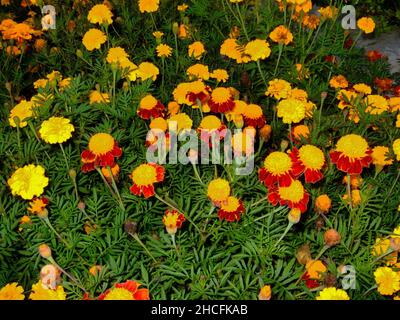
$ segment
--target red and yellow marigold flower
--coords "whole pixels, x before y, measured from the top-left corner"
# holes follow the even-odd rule
[[[224,203],[226,203],[230,194],[231,190],[229,183],[226,179],[218,178],[213,180],[208,184],[207,191],[207,195],[211,201],[212,201],[215,206],[219,207]]]
[[[219,113],[227,112],[232,110],[235,106],[234,100],[229,89],[227,88],[222,87],[218,87],[212,91],[208,104],[212,112]]]
[[[203,118],[199,125],[198,129],[197,129],[200,134],[200,137],[203,141],[208,142],[210,137],[213,137],[213,134],[218,136],[220,140],[223,139],[224,135],[225,135],[223,131],[226,127],[219,118],[213,115],[208,115]]]
[[[278,204],[282,206],[286,205],[292,209],[299,209],[303,214],[307,210],[307,206],[309,199],[309,195],[302,184],[299,180],[292,180],[289,186],[286,187],[278,186],[269,189],[268,195],[268,199],[271,204],[275,206]]]
[[[181,228],[182,225],[185,220],[184,214],[177,212],[179,211],[173,210],[166,210],[165,215],[164,215],[162,220],[165,226],[168,233],[169,234],[174,236],[177,231],[177,229]]]
[[[305,145],[298,149],[294,147],[292,152],[289,153],[293,163],[293,167],[292,172],[295,176],[299,176],[304,173],[306,183],[315,183],[319,181],[324,177],[321,171],[325,164],[325,157],[322,151],[318,148],[312,145]]]
[[[150,300],[149,294],[149,290],[144,288],[138,289],[142,285],[137,282],[132,280],[128,280],[127,282],[115,284],[114,288],[109,289],[99,296],[97,300]]]
[[[245,209],[242,201],[239,199],[233,196],[229,196],[226,201],[227,202],[222,203],[220,208],[218,211],[218,216],[220,220],[225,220],[229,222],[239,221],[241,216],[245,211]]]
[[[369,167],[372,161],[372,157],[371,156],[372,150],[370,150],[367,142],[364,138],[359,135],[354,134],[350,134],[344,136],[339,139],[336,145],[336,149],[330,152],[331,163],[335,163],[338,169],[349,174],[361,174],[364,167]]]
[[[131,193],[138,196],[144,195],[145,199],[155,195],[154,184],[160,182],[164,181],[165,170],[162,166],[152,163],[145,163],[147,164],[142,164],[133,170],[130,176],[133,182],[133,184],[130,189]]]
[[[259,169],[259,178],[262,183],[264,183],[267,188],[270,188],[277,184],[283,187],[288,187],[292,182],[292,176],[293,164],[292,160],[289,155],[283,152],[276,151],[271,153],[265,158],[263,167]]]
[[[138,107],[137,114],[138,114],[140,118],[147,120],[151,118],[153,118],[162,117],[164,113],[165,109],[164,105],[159,101],[151,95],[149,94],[142,98],[139,104],[139,109]]]
[[[251,126],[255,128],[259,128],[263,127],[266,123],[266,120],[262,109],[259,105],[253,104],[249,104],[244,110],[243,114],[243,118],[245,123],[247,126]]]
[[[83,172],[87,172],[95,170],[95,167],[113,167],[115,164],[115,158],[119,158],[122,154],[122,149],[118,145],[114,138],[108,133],[97,133],[90,138],[89,142],[88,149],[84,150],[81,155],[81,159],[83,163],[82,170]]]

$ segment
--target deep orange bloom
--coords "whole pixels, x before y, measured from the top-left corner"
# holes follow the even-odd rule
[[[115,284],[114,288],[109,289],[99,296],[97,300],[150,300],[149,294],[149,290],[144,288],[139,289],[140,285],[137,281],[129,280],[123,283]]]
[[[154,163],[146,163],[148,164],[143,164],[134,169],[131,174],[131,178],[133,182],[133,184],[130,189],[131,193],[138,196],[144,195],[145,199],[155,195],[154,184],[158,182],[162,182],[164,179],[165,171],[164,167],[161,166]]]
[[[383,56],[379,51],[373,50],[369,50],[371,51],[368,51],[366,55],[369,61],[373,62],[377,61],[377,60],[382,58]]]
[[[229,196],[226,202],[227,203],[223,203],[218,211],[218,216],[220,220],[225,220],[229,222],[239,221],[241,216],[241,214],[245,212],[245,209],[242,201],[233,196]]]
[[[279,204],[282,206],[286,205],[292,209],[299,209],[301,213],[304,213],[307,209],[309,198],[309,194],[304,188],[302,184],[299,180],[292,180],[288,187],[279,187],[275,186],[269,189],[268,190],[268,199],[271,204],[275,206]]]
[[[321,171],[325,164],[325,158],[323,152],[318,148],[314,146],[310,145],[305,145],[298,149],[295,146],[289,154],[293,162],[293,167],[292,172],[294,176],[299,176],[304,173],[305,181],[307,183],[315,183],[319,181],[324,177]]]
[[[383,91],[386,91],[391,89],[393,82],[393,80],[388,78],[375,78],[374,81],[375,85],[380,89]]]
[[[290,157],[285,152],[272,152],[272,153],[268,155],[264,161],[264,166],[259,169],[259,180],[268,188],[274,187],[277,183],[280,186],[285,187],[289,186],[291,183],[293,175],[292,173],[293,167],[293,162]]]
[[[227,88],[222,87],[218,87],[212,91],[208,104],[212,112],[218,113],[219,112],[221,113],[231,111],[234,109],[235,105],[234,100],[229,89]]]
[[[165,106],[159,101],[151,95],[146,95],[145,97],[141,99],[137,113],[139,117],[145,120],[152,118],[162,117],[164,114],[165,110]]]

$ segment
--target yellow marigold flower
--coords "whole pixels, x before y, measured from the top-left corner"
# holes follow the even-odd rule
[[[188,6],[187,4],[181,4],[183,5],[178,5],[177,8],[178,11],[182,12],[187,11],[185,10],[189,7]]]
[[[400,290],[400,277],[399,273],[395,272],[391,268],[387,267],[379,267],[374,273],[375,280],[378,286],[378,292],[382,295],[392,295],[398,291]]]
[[[31,200],[35,196],[39,197],[43,193],[44,189],[48,184],[49,179],[44,175],[45,171],[43,167],[39,165],[38,166],[30,164],[16,170],[8,180],[7,182],[11,190],[13,195],[17,195],[21,196],[24,200]]]
[[[318,27],[320,23],[320,19],[317,15],[313,14],[308,14],[303,17],[303,21],[302,22],[304,26],[312,30],[314,30]]]
[[[351,300],[346,292],[346,291],[332,287],[328,287],[323,289],[316,298],[316,300]]]
[[[375,241],[371,254],[376,257],[379,257],[385,254],[386,256],[382,259],[385,261],[386,265],[393,265],[397,263],[398,252],[391,252],[393,253],[386,255],[386,254],[389,253],[389,250],[391,246],[391,242],[390,238],[377,238]]]
[[[215,205],[219,206],[223,203],[226,202],[230,194],[231,189],[228,181],[224,179],[220,178],[219,178],[212,180],[208,185],[207,191],[207,195],[210,199]]]
[[[281,199],[295,203],[297,203],[301,201],[304,197],[305,191],[304,187],[300,181],[299,180],[295,180],[287,187],[278,187],[279,193]]]
[[[293,138],[297,140],[301,140],[302,138],[306,139],[309,137],[310,133],[308,126],[304,125],[295,125],[292,130],[292,134]]]
[[[25,296],[23,295],[23,291],[24,291],[22,287],[18,285],[19,284],[15,282],[13,283],[7,284],[2,288],[0,290],[0,300],[24,300]]]
[[[164,33],[160,31],[157,31],[153,32],[153,36],[157,39],[155,40],[161,40],[161,39],[164,34]]]
[[[38,80],[33,83],[35,84],[33,84],[35,89],[43,88],[47,88],[46,87],[48,83],[48,79],[38,79]]]
[[[208,66],[201,64],[195,64],[187,69],[187,74],[191,80],[194,78],[202,79],[204,80],[208,80],[210,75],[209,71]]]
[[[90,104],[101,103],[108,103],[110,102],[110,98],[108,93],[102,93],[96,90],[92,90],[89,96],[89,98]]]
[[[191,118],[185,113],[179,113],[177,114],[172,116],[168,119],[167,120],[168,126],[171,131],[171,128],[177,131],[177,132],[181,132],[183,130],[190,130],[192,127],[193,122]]]
[[[68,88],[71,82],[72,78],[68,77],[69,78],[65,78],[61,80],[58,84],[59,88],[61,92],[65,89]]]
[[[362,201],[361,193],[360,190],[356,189],[355,189],[351,190],[351,202],[351,203],[353,207],[357,207]],[[341,198],[347,203],[349,203],[350,202],[349,199],[348,193],[347,193]]]
[[[106,36],[102,31],[98,29],[93,28],[88,31],[87,31],[83,37],[82,42],[85,47],[88,51],[92,51],[95,49],[100,49],[101,45],[105,43],[107,41],[107,37]]]
[[[276,27],[270,34],[269,36],[273,41],[282,45],[286,45],[290,44],[293,40],[293,35],[290,30],[283,25]]]
[[[58,143],[62,143],[66,141],[72,137],[72,133],[74,130],[74,126],[70,122],[70,120],[62,117],[52,117],[42,123],[39,132],[42,139],[46,142],[52,144]]]
[[[396,112],[400,111],[400,97],[392,97],[388,99],[388,102],[390,109],[391,112]]]
[[[228,0],[232,3],[238,3],[243,2],[243,0]]]
[[[354,85],[353,88],[355,90],[359,93],[366,95],[370,95],[372,92],[372,91],[371,87],[363,83],[359,83]]]
[[[326,266],[323,264],[321,260],[310,260],[306,263],[305,267],[310,278],[311,279],[321,279],[323,272],[324,274],[327,270]]]
[[[376,115],[377,115],[381,114],[389,109],[388,101],[383,97],[379,95],[369,95],[364,100],[367,105],[367,107],[365,111],[371,114]]]
[[[288,99],[287,99],[280,101],[277,107],[277,113],[278,117],[281,117],[283,122],[287,124],[296,123],[300,122],[301,121],[305,118],[306,114],[306,108],[304,102],[301,101],[296,99],[290,99],[292,98]]]
[[[266,285],[262,287],[259,293],[259,297],[258,295],[259,300],[270,300],[271,298],[272,293],[271,286],[267,285]]]
[[[149,79],[153,79],[151,80],[155,81],[159,73],[159,69],[152,63],[148,62],[141,62],[143,63],[139,64],[137,73],[138,77],[142,79],[143,81]]]
[[[138,3],[140,12],[143,13],[147,12],[148,13],[155,12],[158,10],[159,6],[159,0],[139,0]]]
[[[56,81],[56,82],[61,80],[62,78],[62,74],[58,71],[55,70],[50,73],[46,75],[46,77],[49,81],[53,82],[51,81]]]
[[[278,100],[282,99],[286,99],[290,93],[292,89],[290,83],[284,80],[280,79],[275,79],[270,81],[269,81],[267,90],[265,93],[266,96],[272,96],[276,99]]]
[[[397,161],[400,161],[400,138],[396,139],[393,143],[393,149],[396,156]]]
[[[30,213],[35,214],[36,214],[40,217],[46,217],[48,213],[47,214],[46,206],[47,206],[49,202],[47,198],[43,197],[38,198],[36,197],[32,199],[33,200],[29,203],[29,207],[27,209]]]
[[[169,46],[165,44],[159,44],[156,48],[158,58],[159,57],[170,57],[172,53],[172,48]]]
[[[245,47],[244,52],[254,61],[261,60],[265,59],[269,57],[271,53],[271,50],[267,41],[259,39],[255,39],[255,40],[248,42]]]
[[[247,63],[252,60],[251,59],[249,55],[244,54],[244,48],[243,46],[238,44],[236,39],[232,38],[229,38],[224,41],[221,46],[220,51],[221,54],[226,56],[232,59],[236,60],[237,63]]]
[[[210,78],[216,79],[219,83],[220,82],[226,83],[229,78],[228,72],[224,69],[215,69],[214,71],[210,73]]]
[[[32,285],[32,291],[29,297],[29,299],[34,300],[66,300],[66,295],[64,291],[64,288],[60,285],[57,286],[55,290],[46,288],[42,283],[40,279],[37,283]]]
[[[339,11],[338,8],[337,8],[333,6],[328,6],[326,7],[320,8],[318,11],[321,15],[323,19],[333,19],[337,15]]]
[[[192,57],[198,60],[200,60],[203,54],[206,52],[204,46],[202,42],[198,41],[196,41],[188,46],[188,53],[189,57]]]
[[[381,166],[390,165],[394,162],[393,161],[392,159],[388,159],[389,152],[389,148],[384,146],[377,146],[372,149],[372,154],[371,154],[373,162],[373,164]]]
[[[332,88],[336,89],[340,88],[343,89],[348,87],[348,82],[346,78],[342,75],[337,75],[339,76],[334,76],[331,78],[329,83]]]
[[[373,32],[375,28],[375,23],[373,19],[371,18],[366,17],[362,17],[357,21],[357,25],[359,29],[363,31],[364,33],[368,34]]]
[[[25,127],[28,123],[27,124],[27,120],[33,116],[33,103],[34,102],[30,101],[23,100],[15,106],[14,107],[10,112],[9,119],[9,124],[13,127],[17,127],[17,125],[14,118],[18,118],[19,122],[19,127],[21,128]]]
[[[392,234],[391,237],[392,238],[400,238],[400,225],[394,229]]]
[[[119,64],[123,61],[127,60],[130,57],[122,47],[113,47],[108,50],[108,55],[107,53],[106,61],[110,64],[114,64],[112,63]]]
[[[328,195],[327,194],[323,194],[323,195],[318,196],[315,201],[315,210],[320,214],[324,214],[328,213],[332,206],[332,202]]]
[[[94,24],[99,23],[97,24],[103,25],[108,25],[112,23],[112,18],[113,14],[107,6],[103,4],[98,4],[94,6],[93,6],[91,10],[89,12],[87,17],[89,21],[90,22]]]
[[[152,129],[157,129],[161,130],[165,132],[166,131],[168,127],[167,122],[164,118],[160,117],[158,117],[153,119],[152,119],[149,126],[151,130]]]
[[[23,215],[19,221],[20,224],[31,224],[32,222],[29,216],[28,215],[24,215],[24,217]]]

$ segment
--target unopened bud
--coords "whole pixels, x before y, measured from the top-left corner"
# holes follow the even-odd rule
[[[130,220],[127,220],[124,224],[124,228],[125,232],[131,235],[136,234],[137,230],[137,223]]]
[[[327,98],[328,93],[324,91],[324,92],[321,93],[321,99],[324,100]]]
[[[174,22],[172,25],[172,30],[175,36],[176,35],[177,35],[179,31],[179,26],[177,22]]]
[[[289,145],[289,141],[285,140],[282,140],[280,146],[282,152],[283,152],[287,149]]]
[[[334,246],[340,243],[341,239],[341,237],[339,233],[334,229],[328,229],[324,234],[324,240],[326,245],[330,247]]]
[[[259,300],[270,300],[271,298],[272,291],[270,286],[268,285],[264,285],[266,286],[262,287],[259,293]]]
[[[397,238],[391,238],[390,241],[390,246],[392,250],[396,252],[400,251],[400,238],[396,237]]]
[[[6,82],[5,85],[6,88],[9,93],[11,93],[12,89],[12,82]]]
[[[86,205],[85,204],[83,201],[80,201],[78,204],[78,209],[82,211],[85,210]]]
[[[270,125],[266,124],[260,129],[259,130],[259,134],[261,138],[265,141],[268,141],[270,138],[272,130],[272,127]]]
[[[304,244],[297,250],[296,254],[296,258],[299,263],[303,265],[305,265],[312,259],[310,249],[308,244]]]
[[[76,170],[74,169],[70,169],[68,173],[69,173],[69,176],[73,179],[75,179],[77,174]]]
[[[79,49],[77,49],[76,52],[77,57],[82,58],[83,58],[83,52]]]
[[[48,259],[52,256],[52,253],[50,247],[46,244],[41,244],[38,248],[39,253],[43,258]]]
[[[295,224],[296,224],[300,221],[301,215],[301,211],[299,209],[295,208],[291,209],[288,215],[288,219],[290,223]]]

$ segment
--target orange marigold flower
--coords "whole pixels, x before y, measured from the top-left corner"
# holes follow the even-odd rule
[[[218,216],[220,220],[225,220],[229,222],[239,221],[241,216],[241,214],[245,212],[245,209],[242,201],[239,199],[233,196],[229,196],[226,201],[227,202],[222,203],[220,208],[218,211]]]
[[[262,287],[259,293],[259,297],[258,295],[259,300],[270,300],[271,298],[272,290],[270,285],[266,285]]]
[[[265,158],[263,167],[259,169],[259,178],[262,183],[264,183],[267,188],[271,188],[277,184],[280,186],[288,187],[292,182],[292,176],[293,164],[292,160],[289,155],[283,152],[276,151],[271,153]]]
[[[165,215],[164,215],[162,220],[165,226],[168,233],[169,234],[174,236],[177,231],[177,229],[181,228],[182,225],[185,220],[184,214],[177,212],[179,211],[173,210],[166,210]]]
[[[328,213],[332,206],[332,202],[328,195],[327,194],[323,194],[323,195],[318,196],[315,201],[315,211],[320,214],[324,214]]]
[[[213,136],[216,132],[218,137],[223,140],[224,135],[219,133],[222,131],[227,128],[226,127],[219,118],[213,115],[208,115],[203,118],[199,125],[198,130],[200,134],[201,139],[206,142],[208,142],[210,137],[214,137]]]
[[[159,6],[159,0],[139,0],[138,3],[140,12],[143,13],[147,12],[148,13],[155,12],[158,10]]]
[[[375,28],[375,23],[373,19],[371,18],[366,17],[362,17],[357,21],[357,25],[359,29],[363,31],[364,33],[368,34],[373,32]]]
[[[263,127],[266,123],[266,120],[262,109],[259,105],[253,104],[249,104],[244,110],[243,117],[244,121],[247,126],[251,126],[255,128],[259,128]]]
[[[334,76],[331,78],[329,83],[332,88],[336,89],[340,88],[342,89],[347,88],[349,84],[348,83],[347,79],[342,75],[337,75],[339,76]]]
[[[101,169],[102,173],[107,180],[108,182],[112,182],[112,178],[117,179],[118,177],[119,171],[120,173],[120,168],[118,164],[115,164],[114,166],[109,169],[108,167],[102,167]],[[111,171],[111,176],[110,173],[110,169]]]
[[[260,39],[256,39],[247,43],[244,49],[245,54],[249,56],[250,57],[252,61],[256,61],[265,59],[269,57],[271,53],[271,50],[267,41],[265,40]]]
[[[49,203],[49,200],[45,197],[34,197],[29,204],[29,208],[27,209],[30,213],[35,214],[36,214],[39,216],[43,215],[45,213],[46,207]]]
[[[286,205],[292,209],[299,209],[302,214],[307,210],[307,206],[309,199],[309,195],[299,180],[292,180],[289,186],[284,187],[282,186],[270,188],[268,191],[268,199],[271,204],[275,206],[279,204],[282,206]]]
[[[201,64],[196,64],[189,67],[186,72],[189,77],[190,80],[198,78],[199,79],[208,80],[210,76],[210,72],[209,71],[208,66]]]
[[[198,41],[196,41],[188,46],[188,55],[191,57],[195,58],[196,60],[200,60],[201,56],[206,52],[204,46],[202,42]]]
[[[351,190],[351,203],[353,207],[357,207],[362,201],[361,193],[360,190],[356,189],[352,189],[354,190]],[[347,192],[346,194],[342,196],[342,199],[347,203],[349,203],[349,196]]]
[[[363,167],[369,167],[372,161],[371,153],[373,152],[369,148],[367,141],[362,137],[358,135],[354,134],[350,134],[344,136],[338,140],[335,150],[330,152],[331,163],[335,163],[338,169],[349,174],[361,174]]]
[[[115,164],[115,158],[119,158],[122,154],[122,149],[118,147],[118,145],[114,138],[108,133],[97,133],[90,138],[89,142],[88,149],[84,150],[81,155],[81,160],[83,163],[82,172],[87,172],[95,170],[95,167],[99,166],[102,167],[113,167]]]
[[[304,173],[306,183],[315,183],[319,181],[324,177],[321,171],[325,164],[325,158],[324,154],[322,150],[312,145],[305,145],[298,149],[295,146],[290,153],[290,157],[292,158],[293,166],[292,172],[295,176],[299,176]]]
[[[95,49],[100,49],[101,45],[105,43],[107,41],[107,37],[102,31],[98,29],[93,28],[88,30],[83,37],[82,42],[88,51],[92,51]]]
[[[133,184],[130,189],[131,193],[138,196],[143,195],[146,199],[155,195],[154,184],[160,182],[164,180],[165,171],[164,167],[161,166],[154,163],[148,163],[140,165],[132,171],[131,176],[130,176],[133,182]]]
[[[229,78],[228,72],[224,69],[215,69],[214,71],[210,73],[210,78],[216,79],[219,82],[221,82],[225,83]]]
[[[159,44],[156,48],[157,56],[160,57],[170,57],[172,53],[172,49],[169,45],[163,44]]]
[[[165,106],[159,101],[150,94],[147,95],[141,99],[137,113],[139,117],[145,120],[152,118],[162,117],[164,114],[165,110]]]
[[[233,109],[235,105],[233,98],[229,89],[227,88],[222,87],[218,87],[212,91],[208,104],[211,110],[211,111],[216,113],[221,112],[221,113],[233,110]]]
[[[376,78],[374,80],[374,84],[381,90],[383,91],[387,91],[391,89],[392,88],[393,80],[388,78]]]
[[[99,296],[97,300],[150,300],[149,295],[149,290],[144,288],[140,289],[138,288],[142,285],[137,282],[132,280],[128,280],[127,282],[115,284],[114,288],[109,289]]]
[[[290,44],[293,40],[293,35],[290,30],[283,25],[276,27],[270,34],[269,36],[273,41],[282,45],[286,45]]]
[[[299,142],[303,139],[308,139],[310,135],[310,131],[307,125],[298,125],[293,127],[292,128],[292,135],[293,142]]]
[[[360,187],[363,181],[362,177],[359,175],[350,175],[350,184],[352,188],[356,189]],[[342,183],[346,185],[347,185],[348,181],[348,177],[347,175],[343,177]]]
[[[372,149],[372,153],[371,155],[373,164],[378,166],[382,166],[391,165],[393,162],[393,160],[389,158],[389,148],[384,146],[377,146]]]
[[[108,25],[112,23],[112,17],[113,15],[111,11],[106,5],[102,4],[98,4],[94,6],[93,6],[89,12],[87,17],[90,22],[94,24],[99,23],[97,24],[104,25]]]

